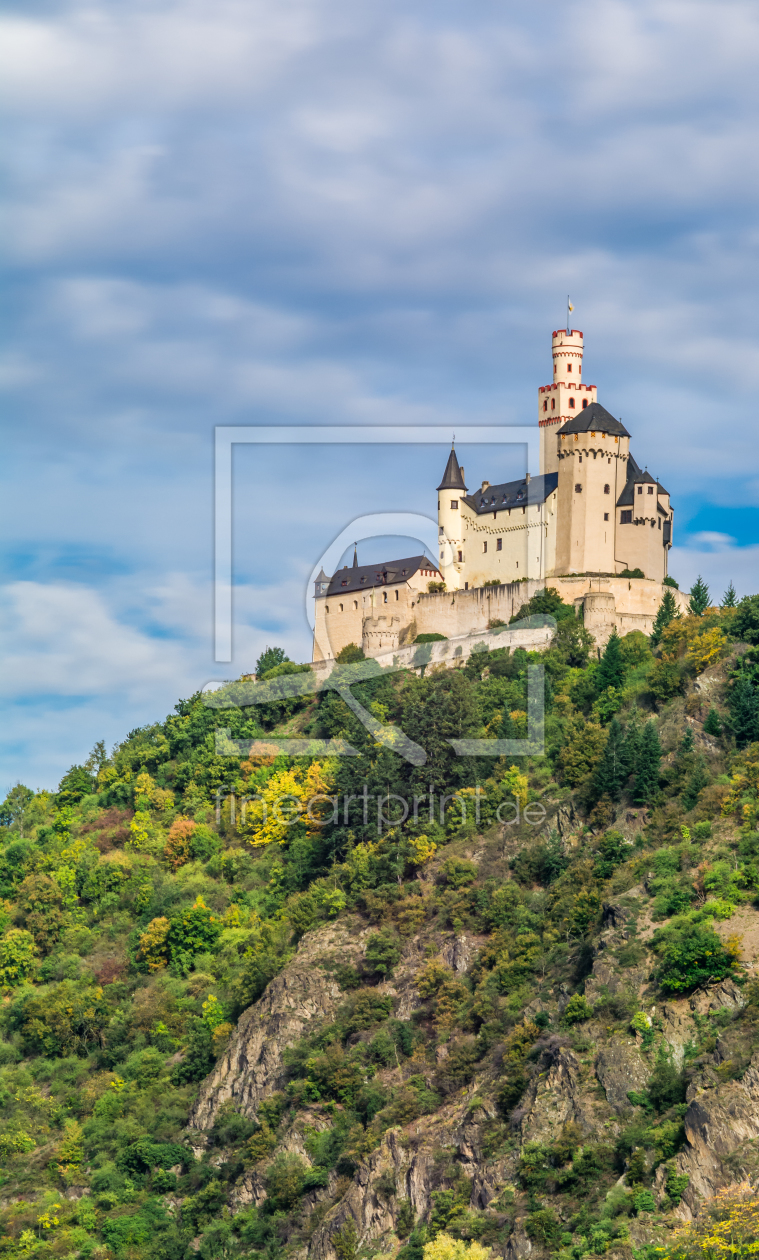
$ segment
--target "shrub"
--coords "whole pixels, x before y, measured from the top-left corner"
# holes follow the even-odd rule
[[[529,1238],[541,1246],[550,1249],[555,1249],[561,1241],[562,1227],[553,1210],[543,1208],[529,1215],[525,1224],[525,1231]]]
[[[581,1022],[590,1018],[593,1012],[592,1008],[583,995],[579,994],[572,994],[562,1016],[564,1022],[571,1025]]]
[[[402,946],[397,936],[389,930],[384,930],[368,936],[365,954],[365,969],[370,977],[381,979],[390,977],[401,956]]]
[[[715,932],[703,924],[676,921],[654,934],[653,945],[660,957],[657,979],[665,993],[672,994],[684,993],[707,981],[726,977],[732,969],[734,960]]]

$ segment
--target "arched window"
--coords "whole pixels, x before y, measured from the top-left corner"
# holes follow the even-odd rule
[[[570,397],[569,400],[569,408],[574,410],[575,406],[575,401],[574,397]]]
[[[383,602],[386,603],[388,602],[388,596],[387,591],[383,592]]]
[[[587,408],[588,404],[588,401],[586,397],[582,402],[582,407],[583,409]]]
[[[358,601],[354,601],[353,600],[354,610],[357,610],[358,608]]]
[[[551,401],[551,410],[554,410],[555,408],[555,398],[552,398]]]
[[[344,606],[341,602],[339,605],[339,609],[342,613],[344,610]]]
[[[396,601],[399,600],[399,591],[397,588],[395,592],[395,597]]]
[[[610,494],[610,485],[605,483],[604,488],[604,494]]]
[[[544,400],[543,405],[543,411],[546,412],[547,410],[547,402],[548,401]]]

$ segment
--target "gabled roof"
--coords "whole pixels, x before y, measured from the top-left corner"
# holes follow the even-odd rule
[[[479,514],[515,507],[530,506],[544,502],[556,488],[558,483],[558,473],[542,474],[532,478],[528,482],[526,478],[497,485],[488,485],[485,490],[479,490],[470,496],[465,496],[464,502]]]
[[[573,434],[594,431],[598,431],[629,438],[629,433],[619,420],[615,419],[600,403],[593,402],[586,408],[578,412],[576,416],[571,418],[558,430],[558,434]]]
[[[452,447],[441,483],[437,488],[438,490],[447,489],[455,489],[466,493],[466,487],[457,458],[454,448]]]
[[[338,570],[329,581],[329,586],[324,594],[331,596],[365,590],[375,587],[404,583],[420,569],[424,568],[439,573],[438,566],[424,555],[377,564],[346,567]]]

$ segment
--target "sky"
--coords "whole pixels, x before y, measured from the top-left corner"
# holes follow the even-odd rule
[[[563,5],[486,0],[267,0],[25,0],[0,4],[0,94],[4,116],[2,231],[5,277],[0,367],[4,444],[2,507],[0,791],[17,781],[49,789],[102,738],[110,747],[135,727],[161,719],[209,679],[249,671],[264,646],[279,644],[296,660],[311,655],[304,601],[311,569],[337,535],[366,512],[434,512],[446,445],[239,446],[234,454],[234,658],[229,666],[214,663],[213,632],[213,430],[220,425],[434,425],[452,433],[473,424],[534,424],[538,386],[551,380],[550,333],[564,323],[567,292],[586,345],[584,378],[633,434],[632,450],[670,490],[677,515],[669,570],[686,590],[701,572],[718,599],[731,578],[741,595],[759,589],[759,458],[753,393],[759,365],[757,180],[759,8],[742,0],[567,0]],[[461,446],[468,479],[497,482],[524,470],[524,448]],[[366,561],[420,550],[412,540],[384,538],[358,549]]]

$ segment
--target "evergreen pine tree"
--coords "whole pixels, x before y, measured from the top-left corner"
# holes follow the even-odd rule
[[[693,809],[697,803],[699,795],[709,781],[702,758],[699,758],[682,795],[682,804],[685,811]]]
[[[690,598],[689,609],[692,614],[701,617],[710,605],[710,597],[708,587],[699,574],[695,583],[690,592]]]
[[[732,580],[731,580],[727,589],[724,594],[721,604],[722,608],[734,608],[737,604],[737,595]]]
[[[636,804],[641,805],[649,804],[658,790],[659,782],[659,769],[662,752],[655,724],[652,720],[645,725],[642,733],[637,763],[637,767],[633,797]]]
[[[622,749],[622,757],[625,779],[637,773],[639,751],[642,735],[642,731],[637,708],[633,708],[628,724]]]
[[[613,800],[617,800],[627,777],[624,754],[624,733],[621,725],[615,716],[610,723],[604,751],[593,778],[591,794],[593,799],[597,800],[607,794]]]
[[[678,751],[678,756],[683,757],[693,752],[695,741],[692,727],[687,726],[680,744]]]
[[[730,696],[729,703],[731,714],[731,725],[738,747],[743,747],[752,742],[759,741],[759,692],[752,684],[748,675],[744,674],[739,677]]]
[[[711,707],[704,723],[703,729],[706,733],[715,737],[720,737],[722,733],[722,726],[718,712],[714,707]]]
[[[660,641],[664,630],[672,620],[681,617],[672,589],[668,588],[665,592],[654,621],[651,637],[651,644],[654,648]]]
[[[621,641],[615,627],[608,641],[595,676],[596,689],[600,694],[608,688],[612,687],[618,690],[623,687],[626,671],[621,652]]]

